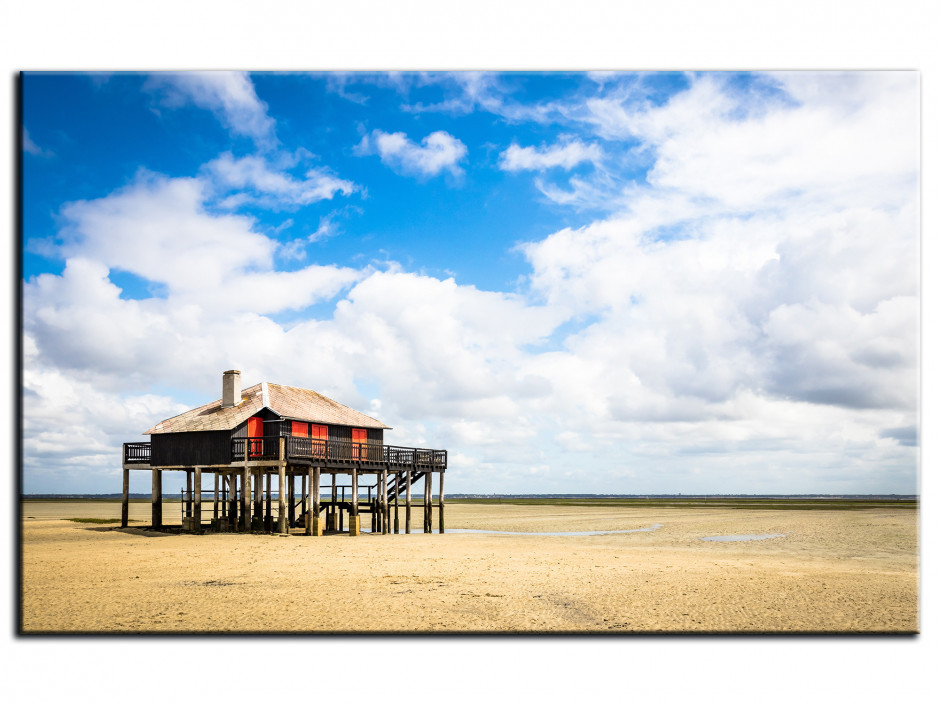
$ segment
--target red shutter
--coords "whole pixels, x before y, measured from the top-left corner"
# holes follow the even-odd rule
[[[308,424],[305,422],[298,422],[294,421],[292,424],[292,431],[291,435],[297,437],[308,437]]]
[[[364,429],[356,429],[352,429],[353,453],[353,459],[365,459],[365,449],[363,446],[367,440],[367,431]]]
[[[249,417],[247,427],[247,434],[250,439],[260,439],[263,435],[263,420],[259,417]],[[263,442],[260,440],[247,440],[249,448],[249,457],[256,457],[261,455],[263,450]]]
[[[328,439],[328,428],[326,425],[312,424],[311,427],[312,448],[314,457],[326,457],[326,447]]]

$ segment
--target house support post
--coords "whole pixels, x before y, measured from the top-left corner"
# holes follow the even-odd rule
[[[215,524],[216,530],[218,530],[219,508],[219,472],[213,472],[214,479],[213,502],[213,519]]]
[[[123,468],[122,497],[121,528],[126,528],[128,525],[129,503],[129,469],[125,467]]]
[[[425,473],[424,494],[424,533],[432,533],[432,473],[429,468]]]
[[[360,519],[358,507],[358,492],[359,494],[358,480],[359,470],[358,463],[352,466],[351,497],[351,507],[349,515],[349,532],[350,536],[358,536],[360,533]]]
[[[286,464],[282,461],[278,467],[278,509],[279,513],[278,518],[278,533],[284,534],[288,532],[286,498]]]
[[[412,469],[407,467],[406,472],[406,488],[405,511],[405,533],[410,535],[411,523],[411,491]]]
[[[273,530],[272,523],[272,503],[271,480],[273,472],[265,472],[265,514],[264,521],[265,531],[270,532]]]
[[[304,534],[308,536],[312,535],[312,494],[306,493],[307,480],[310,480],[309,484],[312,488],[312,483],[313,467],[308,465],[307,472],[303,477],[303,482],[302,493],[304,512],[303,510],[304,520]]]
[[[229,504],[229,531],[237,531],[238,527],[237,519],[238,515],[237,486],[237,472],[228,472]]]
[[[202,480],[201,467],[194,467],[194,495],[193,528],[196,533],[201,533],[202,523],[202,506],[201,502],[202,488]]]
[[[330,509],[328,513],[328,517],[327,529],[331,531],[338,531],[337,514],[337,498],[336,475],[335,473],[331,473],[331,502]]]
[[[242,488],[241,505],[242,519],[241,524],[243,531],[248,532],[251,530],[251,471],[246,461],[242,471]]]
[[[312,475],[308,466],[308,472],[301,475],[301,499],[302,513],[305,518],[305,528],[309,523],[309,498],[307,490],[308,486],[308,477]]]
[[[394,533],[398,534],[400,532],[399,519],[399,504],[400,484],[401,476],[399,472],[396,472],[393,480],[395,493],[394,494]]]
[[[382,520],[382,534],[388,534],[389,530],[388,501],[387,502],[388,488],[387,482],[388,480],[388,470],[387,465],[383,468],[381,475],[380,488],[380,509]]]
[[[295,496],[296,492],[295,487],[295,476],[292,474],[288,474],[288,523],[290,527],[294,527],[296,518],[295,511]]]
[[[185,517],[191,519],[193,510],[193,479],[192,470],[188,469],[185,470],[186,480],[186,490],[185,513]]]
[[[156,531],[162,530],[162,470],[158,469],[152,469],[152,529]]]
[[[320,516],[320,467],[318,466],[313,469],[310,493],[312,498],[311,507],[311,519],[312,535],[317,536],[322,536],[323,532],[323,527]]]
[[[283,437],[279,437],[279,461],[278,468],[279,482],[278,489],[279,501],[278,532],[282,534],[289,533],[287,522],[286,509],[286,499],[285,495],[286,489],[286,473],[287,469],[286,462],[286,451],[285,453],[286,439]]]
[[[254,474],[254,497],[253,520],[252,524],[254,529],[260,531],[264,530],[263,503],[263,489],[262,468],[257,468]]]
[[[439,473],[439,492],[438,513],[439,533],[444,535],[445,531],[444,510],[444,470],[442,469]]]

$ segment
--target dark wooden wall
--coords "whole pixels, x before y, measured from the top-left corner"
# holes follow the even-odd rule
[[[151,434],[151,465],[186,465],[190,466],[220,464],[227,464],[231,462],[231,434],[227,431],[203,431],[197,432]]]

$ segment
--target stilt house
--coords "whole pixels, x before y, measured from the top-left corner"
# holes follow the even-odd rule
[[[239,370],[223,372],[222,398],[156,424],[145,432],[151,442],[123,444],[122,526],[128,526],[129,470],[150,470],[152,474],[152,527],[158,531],[169,526],[163,520],[162,479],[164,470],[186,472],[186,486],[181,505],[181,529],[188,531],[260,531],[288,533],[296,526],[313,535],[345,530],[356,536],[361,531],[360,512],[372,515],[372,532],[399,533],[399,499],[404,497],[404,533],[411,533],[412,484],[424,479],[424,532],[432,532],[432,477],[438,476],[438,530],[444,532],[443,476],[447,465],[447,451],[384,445],[384,432],[390,428],[376,419],[310,390],[263,382],[242,390]],[[211,518],[206,518],[202,498],[212,492]],[[329,480],[329,499],[322,499],[321,480]],[[213,475],[212,490],[203,488],[203,475]],[[277,477],[277,507],[273,506],[272,481]]]

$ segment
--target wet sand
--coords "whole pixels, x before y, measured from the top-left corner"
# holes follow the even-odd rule
[[[623,531],[663,525],[654,531],[580,536],[547,536],[467,533],[305,537],[299,529],[292,536],[220,534],[198,536],[156,533],[143,528],[68,522],[67,517],[119,517],[120,503],[23,502],[22,629],[26,632],[741,632],[916,632],[918,628],[917,510],[896,508],[850,511],[587,507],[448,504],[447,527],[522,532]],[[705,541],[701,538],[735,534],[784,534],[757,541]],[[132,503],[130,517],[148,525],[150,503]],[[178,521],[179,503],[164,506],[166,521]],[[411,531],[420,532],[421,516],[416,510]]]

